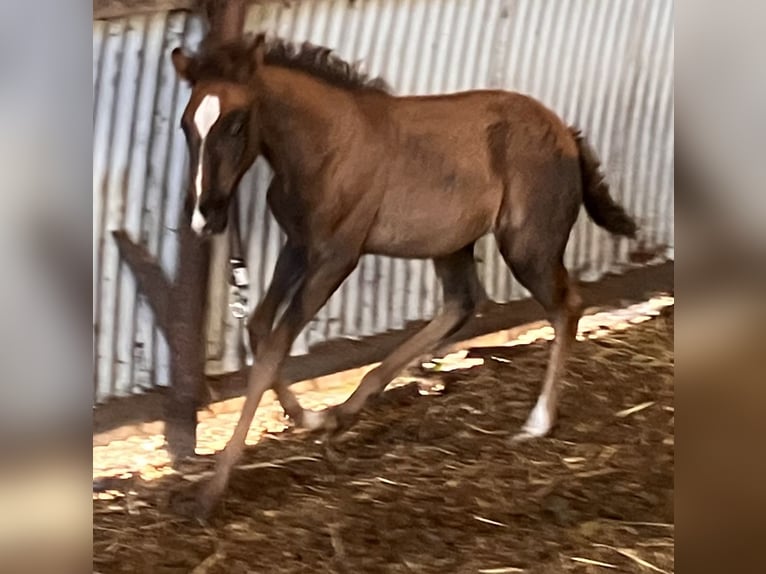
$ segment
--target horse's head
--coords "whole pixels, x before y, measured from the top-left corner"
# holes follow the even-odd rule
[[[191,56],[178,47],[172,53],[173,64],[179,76],[191,85],[192,91],[181,122],[189,150],[191,174],[185,209],[190,213],[192,230],[199,235],[223,232],[227,226],[230,201],[241,179],[260,153],[259,148],[257,122],[251,78],[258,60],[262,61],[262,54],[256,46],[247,54],[226,52],[204,56]]]

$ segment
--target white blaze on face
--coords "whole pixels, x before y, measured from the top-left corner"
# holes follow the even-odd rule
[[[206,221],[199,209],[200,198],[202,193],[203,164],[205,140],[210,130],[220,116],[220,101],[218,97],[214,95],[207,95],[202,100],[196,110],[193,118],[194,124],[201,138],[200,148],[198,154],[198,163],[195,178],[196,201],[192,218],[191,227],[195,233],[201,234],[204,228]]]

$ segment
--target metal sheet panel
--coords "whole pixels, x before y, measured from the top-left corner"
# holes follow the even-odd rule
[[[126,229],[134,240],[139,241],[160,258],[166,271],[172,274],[175,263],[175,229],[181,190],[185,176],[185,145],[177,127],[181,112],[188,96],[188,90],[178,82],[169,57],[170,50],[181,44],[194,48],[201,37],[202,30],[199,22],[183,13],[172,13],[94,22],[94,140],[93,144],[94,250],[94,271],[95,281],[94,314],[96,341],[95,380],[97,400],[124,395],[168,382],[168,350],[154,324],[150,309],[137,293],[134,279],[119,259],[111,234],[115,229]]]
[[[331,47],[347,60],[360,63],[367,73],[384,76],[398,94],[441,93],[476,88],[502,88],[525,92],[542,101],[570,123],[581,127],[601,156],[613,194],[637,216],[644,229],[644,249],[664,248],[673,256],[673,3],[666,0],[393,0],[320,0],[287,2],[280,1],[256,3],[249,9],[247,27],[299,42],[305,40]],[[176,247],[173,230],[186,174],[186,153],[177,120],[188,93],[176,80],[168,55],[175,45],[196,46],[202,31],[198,19],[174,13],[94,23],[94,264],[97,275],[97,381],[99,398],[128,393],[150,385],[167,383],[167,349],[129,275],[119,262],[107,231],[122,225],[160,257],[166,269],[172,273]],[[315,342],[337,337],[359,337],[404,326],[410,320],[432,316],[441,298],[431,263],[367,257],[300,336],[292,353],[304,353]],[[265,293],[283,238],[264,201],[271,172],[260,160],[242,182],[242,226],[246,234],[253,302]],[[580,214],[566,252],[566,264],[584,280],[595,280],[606,272],[626,269],[634,243],[613,238]],[[209,306],[209,372],[223,372],[239,368],[242,355],[240,326],[228,313],[226,291],[217,290]],[[477,249],[482,279],[492,297],[501,302],[528,295],[512,278],[490,238],[484,238]]]

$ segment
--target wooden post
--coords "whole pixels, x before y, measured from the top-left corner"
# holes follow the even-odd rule
[[[194,454],[196,443],[197,412],[200,405],[204,378],[205,358],[204,323],[207,286],[208,246],[191,232],[187,217],[182,213],[179,219],[179,261],[175,281],[171,282],[162,269],[158,261],[142,246],[135,244],[124,231],[115,232],[114,236],[121,256],[134,273],[139,287],[146,297],[152,309],[159,327],[164,333],[170,348],[171,385],[164,397],[164,414],[166,443],[172,460],[176,461]]]
[[[235,40],[243,35],[246,15],[246,10],[247,4],[246,0],[204,0],[204,7],[205,13],[208,23],[208,31],[205,41],[224,42]]]
[[[171,353],[171,385],[164,400],[165,435],[169,453],[174,462],[194,454],[196,443],[197,411],[201,403],[206,355],[204,330],[210,250],[209,243],[198,238],[191,230],[189,219],[182,207],[179,217],[179,259],[175,281],[170,281],[157,260],[143,247],[133,242],[124,231],[116,231],[114,235],[120,254],[135,276],[139,287],[147,298],[160,328],[167,338]],[[203,7],[209,23],[209,30],[204,42],[216,42],[232,40],[242,35],[246,11],[246,0],[207,0]],[[185,193],[179,189],[171,193]]]

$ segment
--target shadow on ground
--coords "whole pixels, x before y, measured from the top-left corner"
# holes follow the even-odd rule
[[[577,344],[566,374],[559,424],[551,438],[511,446],[509,439],[520,427],[535,398],[547,359],[548,342],[523,347],[474,351],[485,359],[483,366],[439,375],[446,388],[440,396],[420,396],[415,384],[388,391],[344,438],[332,463],[312,436],[288,434],[270,435],[248,451],[218,515],[207,528],[176,514],[170,500],[194,487],[180,474],[131,486],[134,492],[110,501],[94,499],[94,570],[98,572],[196,573],[381,572],[495,573],[622,572],[673,572],[673,470],[674,466],[673,353],[673,307],[658,317],[627,330]]]

